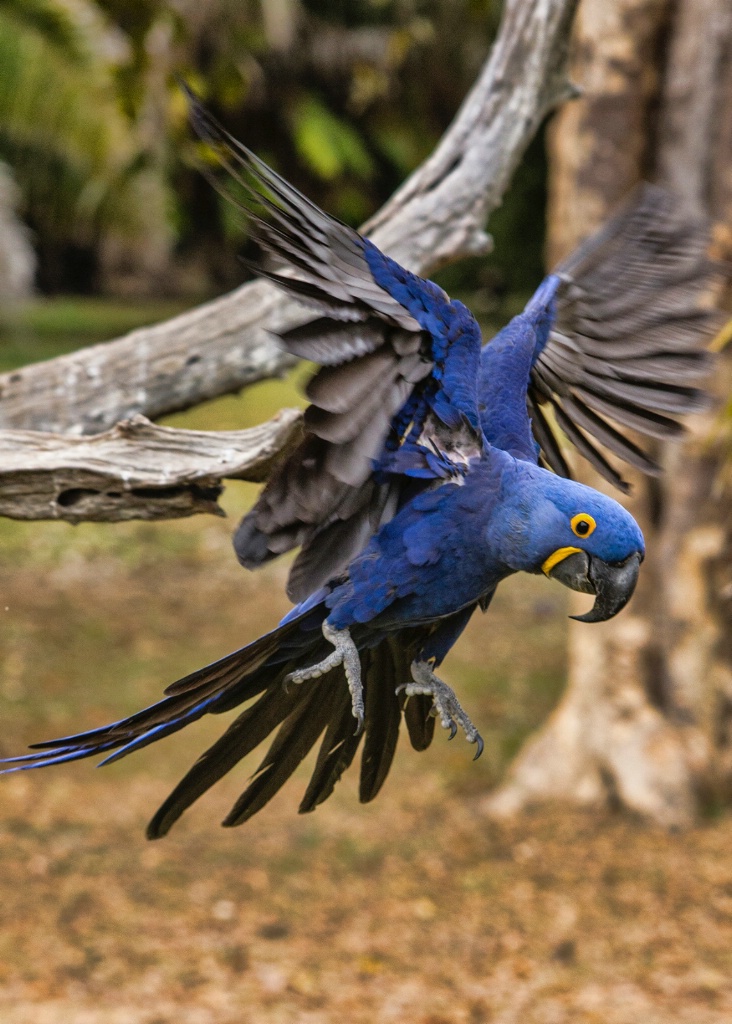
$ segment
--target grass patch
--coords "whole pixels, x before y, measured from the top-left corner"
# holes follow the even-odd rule
[[[158,322],[184,311],[185,305],[179,302],[142,301],[126,302],[77,297],[58,297],[54,298],[39,298],[22,305],[6,307],[0,314],[0,372],[10,371],[26,364],[52,358],[75,350],[82,346],[117,337],[139,327]]]

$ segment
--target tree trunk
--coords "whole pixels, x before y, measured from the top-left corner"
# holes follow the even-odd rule
[[[657,57],[669,19],[671,0],[585,0],[577,13],[569,73],[581,90],[581,99],[564,107],[556,116],[549,132],[549,155],[550,161],[547,258],[549,267],[556,264],[604,222],[637,181],[647,172],[650,155],[649,123],[657,103],[660,79]]]
[[[711,387],[718,404],[712,413],[692,423],[689,444],[668,452],[668,471],[663,492],[663,517],[657,534],[662,572],[659,591],[664,627],[661,636],[669,712],[695,740],[689,747],[689,770],[699,795],[716,803],[732,796],[732,573],[732,519],[729,469],[730,447],[729,414],[724,410],[732,391],[732,352],[728,347],[721,355]],[[659,130],[657,164],[659,176],[684,197],[690,211],[708,215],[715,225],[714,256],[730,265],[732,253],[732,6],[722,0],[683,0],[677,12]],[[732,310],[731,276],[728,271],[722,304]]]
[[[732,548],[728,496],[718,483],[728,446],[720,441],[717,413],[695,421],[689,444],[664,454],[668,472],[660,482],[635,478],[630,508],[646,534],[648,552],[635,598],[620,618],[597,626],[571,622],[568,690],[540,734],[530,739],[518,757],[504,786],[486,802],[490,813],[511,813],[530,802],[557,797],[592,804],[614,802],[668,826],[684,826],[693,818],[700,789],[719,791],[724,786],[719,747],[728,741],[724,716],[732,707],[730,622],[732,575],[724,560]],[[585,0],[576,25],[574,75],[586,92],[583,99],[560,112],[550,137],[549,262],[555,262],[595,228],[638,180],[652,175],[681,194],[691,214],[709,214],[730,224],[732,140],[728,114],[732,97],[732,8],[727,0],[684,0],[673,6],[665,0]],[[731,393],[727,360],[714,381],[720,393]],[[730,241],[730,231],[720,226],[715,233],[718,250]]]

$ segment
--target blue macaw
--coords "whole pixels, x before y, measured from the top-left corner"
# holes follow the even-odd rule
[[[392,763],[402,714],[413,746],[423,750],[431,741],[436,716],[454,736],[459,726],[480,755],[483,740],[451,688],[434,674],[478,607],[485,612],[499,583],[514,572],[541,573],[596,599],[581,621],[602,621],[622,610],[632,594],[644,554],[644,537],[631,515],[616,500],[572,479],[543,406],[550,405],[557,425],[601,473],[622,489],[626,483],[594,442],[649,474],[659,468],[610,421],[657,438],[678,435],[677,417],[705,404],[693,382],[707,368],[707,358],[696,346],[710,319],[697,302],[709,278],[704,227],[683,219],[668,193],[648,187],[637,201],[544,280],[524,310],[485,346],[470,310],[434,284],[403,269],[359,233],[328,216],[224,131],[194,99],[194,125],[242,187],[250,229],[264,256],[252,267],[320,314],[281,336],[287,350],[321,365],[309,384],[304,439],[273,476],[234,536],[238,558],[250,568],[299,545],[287,588],[296,605],[271,633],[170,685],[163,700],[129,718],[91,731],[36,745],[33,753],[9,760],[9,771],[52,765],[105,753],[109,763],[180,729],[206,714],[219,714],[254,700],[192,767],[148,825],[148,837],[163,836],[187,807],[274,731],[278,730],[260,767],[223,824],[245,822],[271,798],[324,733],[300,811],[309,811],[328,797],[364,739],[359,796],[365,803],[377,794]]]

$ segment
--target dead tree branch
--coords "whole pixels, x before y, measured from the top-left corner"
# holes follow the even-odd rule
[[[285,408],[267,423],[242,431],[208,432],[160,427],[141,416],[122,422],[103,434],[82,438],[31,431],[0,430],[0,515],[23,520],[58,519],[70,522],[177,518],[203,512],[224,515],[217,502],[224,477],[256,481],[266,478],[274,460],[300,436],[300,412]]]

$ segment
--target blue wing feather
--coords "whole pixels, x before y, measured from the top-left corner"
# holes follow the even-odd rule
[[[224,169],[244,186],[238,202],[264,255],[250,267],[320,312],[320,317],[281,335],[284,346],[324,366],[308,388],[312,404],[305,417],[306,438],[269,480],[252,512],[242,520],[234,539],[237,557],[251,569],[292,548],[302,548],[290,574],[287,591],[296,603],[321,587],[337,569],[345,567],[370,535],[413,493],[415,480],[427,486],[464,475],[483,449],[477,386],[481,341],[480,327],[465,306],[450,299],[439,286],[406,270],[353,230],[321,211],[222,129],[194,100],[194,123],[197,131],[215,148]],[[336,544],[332,528],[347,520],[353,526],[339,531]]]
[[[487,443],[522,459],[537,463],[539,450],[534,440],[527,405],[527,395],[532,367],[547,343],[556,313],[556,294],[562,280],[555,275],[550,275],[543,281],[523,311],[482,348],[479,373],[479,403],[482,428]]]

